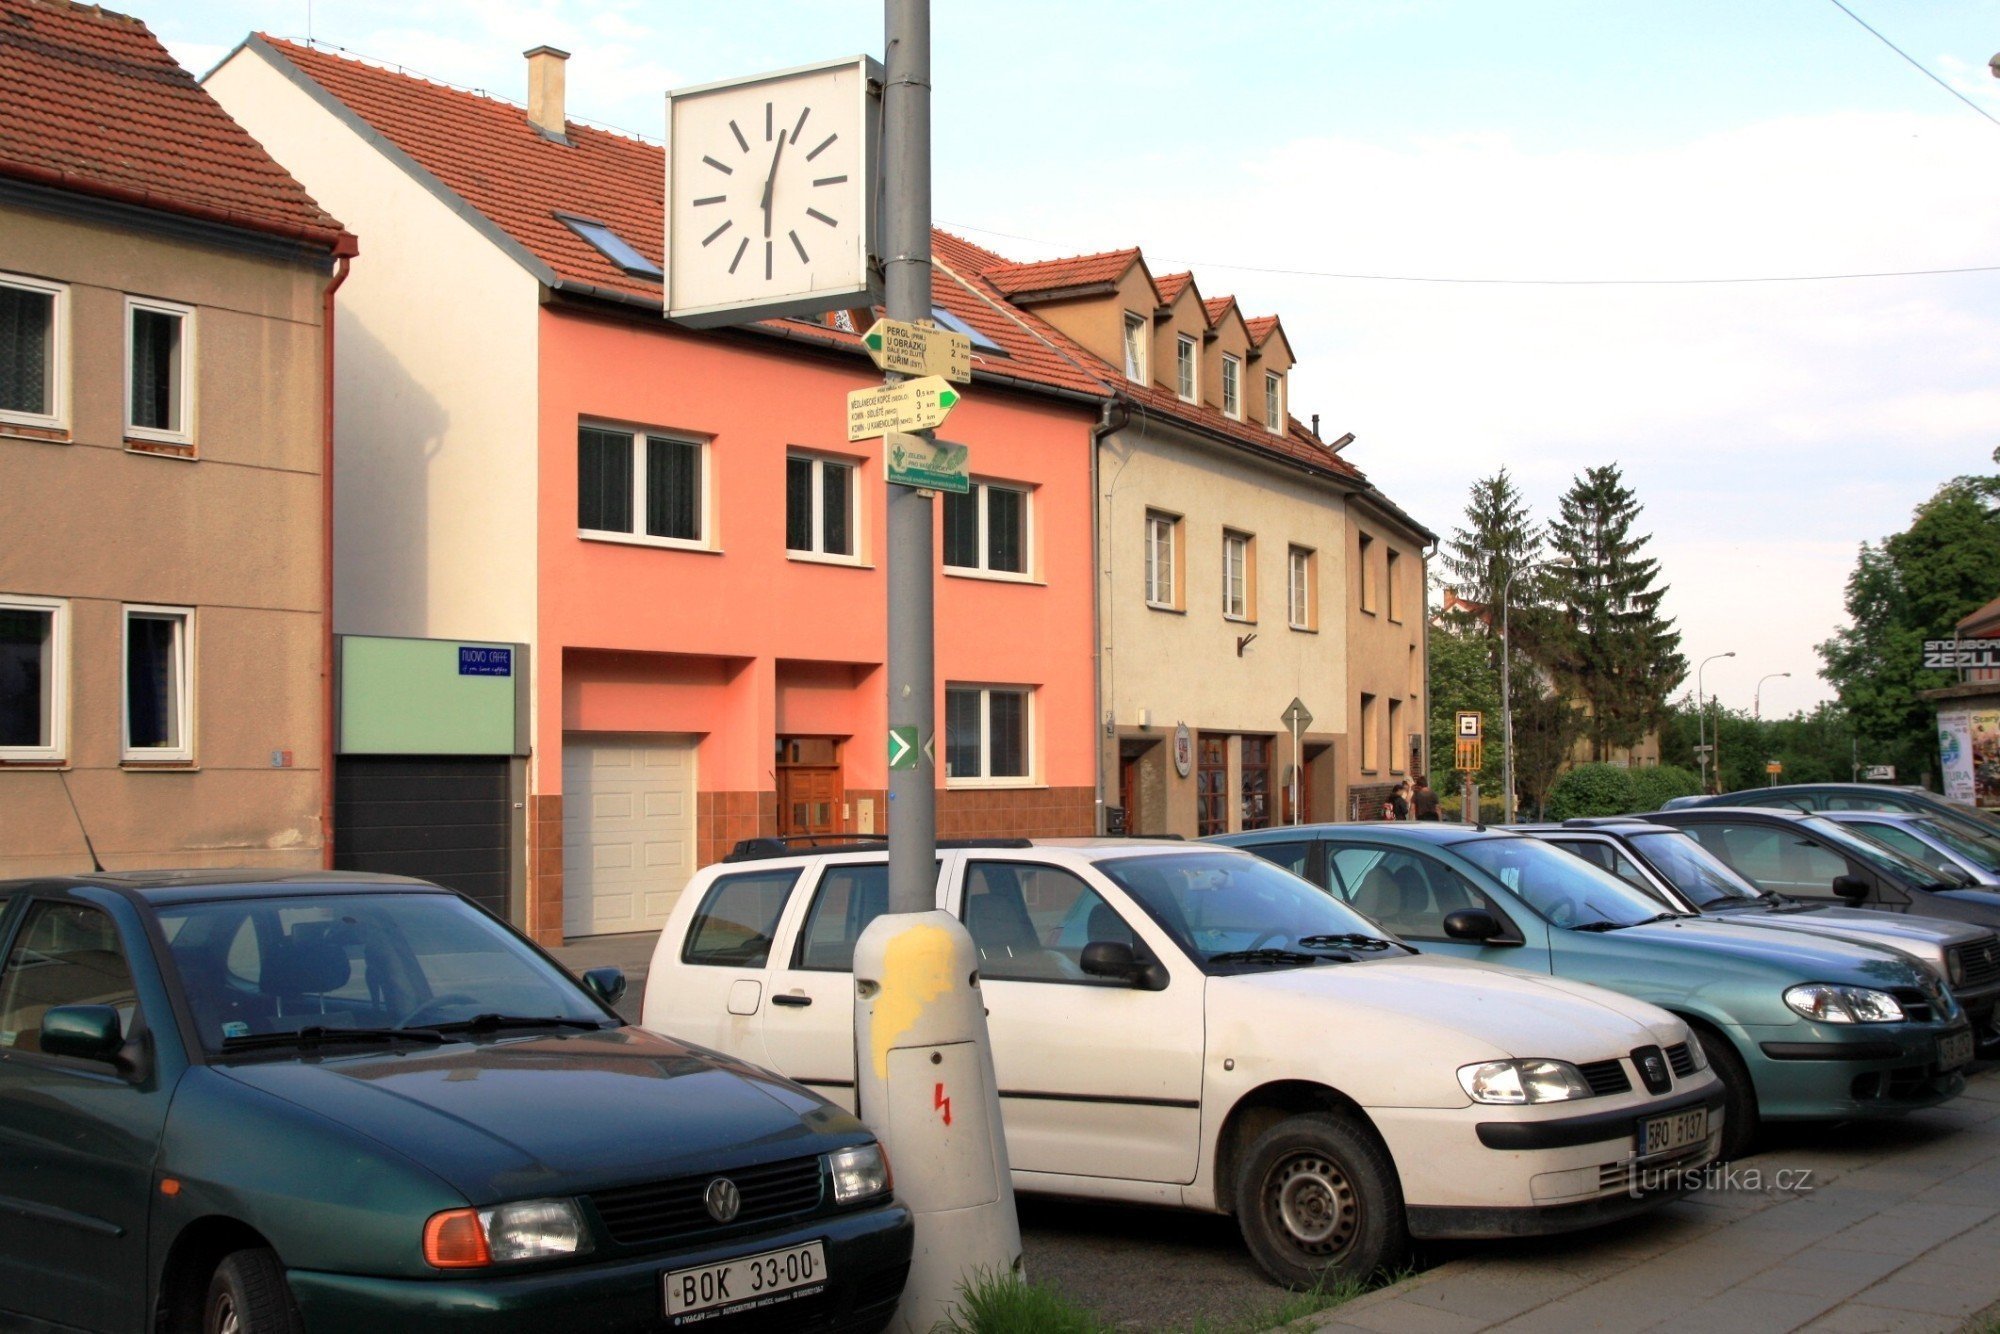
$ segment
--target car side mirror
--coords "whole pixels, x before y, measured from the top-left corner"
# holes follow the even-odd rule
[[[1870,891],[1868,883],[1860,878],[1849,874],[1835,876],[1830,885],[1833,895],[1850,903],[1860,903],[1868,898]]]
[[[116,1062],[125,1043],[119,1013],[115,1007],[100,1005],[69,1005],[50,1008],[43,1014],[39,1042],[41,1050],[46,1054],[102,1062]]]
[[[1122,942],[1093,941],[1085,945],[1080,956],[1080,966],[1086,975],[1132,981],[1137,978],[1140,968],[1131,945]]]
[[[616,1005],[626,992],[626,979],[621,969],[614,967],[601,967],[586,971],[582,976],[583,985],[594,996],[606,1005]]]
[[[1504,933],[1499,921],[1488,911],[1473,909],[1455,911],[1445,916],[1442,924],[1445,935],[1452,939],[1486,942]]]

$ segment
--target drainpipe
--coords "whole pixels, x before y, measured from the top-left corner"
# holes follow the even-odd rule
[[[335,294],[347,277],[352,258],[358,254],[358,240],[350,234],[342,233],[334,246],[335,270],[323,293],[322,323],[323,343],[322,386],[322,625],[321,758],[322,790],[321,816],[324,869],[334,868],[334,810],[335,696],[333,612],[334,562],[334,444]]]
[[[1094,833],[1105,833],[1107,739],[1104,732],[1106,691],[1103,648],[1104,584],[1109,568],[1108,553],[1102,551],[1100,479],[1099,455],[1105,438],[1129,424],[1129,412],[1110,398],[1101,403],[1098,423],[1090,431],[1089,469],[1092,573],[1093,683],[1094,781]]]

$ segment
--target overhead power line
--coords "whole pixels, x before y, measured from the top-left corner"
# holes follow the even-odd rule
[[[1988,121],[2000,126],[2000,120],[1959,91],[1915,59],[1876,29],[1861,18],[1841,0],[1830,0],[1831,3],[1921,73]]]
[[[1571,286],[1698,286],[1794,283],[1917,277],[2000,272],[2000,264],[1928,269],[1807,274],[1666,278],[1527,278],[1397,274],[1327,271],[1247,265],[1164,255],[1155,257],[1164,263],[1187,267],[1274,275],[1356,281],[1462,285],[1566,287]],[[940,220],[938,225],[948,229],[1013,240],[1060,250],[1060,246],[1045,240]]]

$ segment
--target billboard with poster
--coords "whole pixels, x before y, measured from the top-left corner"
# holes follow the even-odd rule
[[[2000,710],[1984,709],[1941,709],[1938,720],[1944,794],[1950,800],[1991,808],[2000,806]]]

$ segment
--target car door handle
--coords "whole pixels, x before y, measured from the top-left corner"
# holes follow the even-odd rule
[[[813,998],[808,995],[794,993],[792,994],[775,994],[770,998],[774,1005],[799,1008],[810,1006],[813,1002]]]

